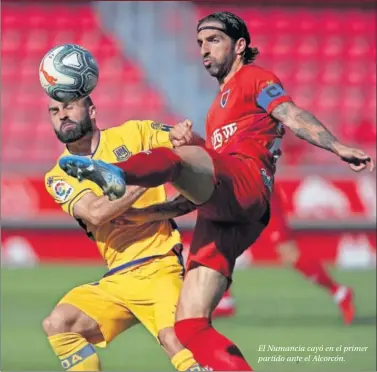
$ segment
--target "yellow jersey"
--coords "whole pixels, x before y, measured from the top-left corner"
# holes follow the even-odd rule
[[[160,221],[143,224],[126,223],[121,216],[95,229],[90,229],[81,220],[77,220],[81,227],[85,229],[89,237],[95,241],[101,254],[110,270],[116,268],[129,262],[153,256],[166,254],[181,242],[179,233],[170,221]],[[114,127],[101,131],[99,143],[95,152],[91,155],[93,159],[100,160],[111,163],[115,163],[127,160],[132,154],[158,147],[172,147],[169,138],[169,126],[151,121],[143,121],[131,120],[118,127]],[[102,190],[93,182],[86,180],[80,182],[75,178],[67,175],[59,166],[57,162],[53,169],[45,175],[45,186],[49,193],[65,212],[73,216],[74,205],[87,193],[91,192],[99,196],[103,195]],[[164,186],[148,189],[132,206],[142,208],[150,205],[164,202],[167,198]],[[61,156],[68,155],[70,151],[66,150]]]

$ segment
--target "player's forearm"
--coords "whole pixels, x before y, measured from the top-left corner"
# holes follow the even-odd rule
[[[196,206],[188,200],[181,195],[178,196],[178,197],[170,201],[164,203],[152,205],[144,208],[134,208],[127,213],[125,213],[125,218],[131,221],[143,223],[166,220],[178,217],[189,213],[195,210]]]
[[[109,200],[107,196],[100,197],[91,203],[89,211],[91,222],[94,225],[98,227],[120,216],[126,211],[144,194],[147,189],[142,187],[129,186],[126,193],[122,198],[112,201]]]
[[[296,115],[291,129],[298,138],[305,140],[310,143],[314,145],[335,153],[337,153],[337,149],[340,147],[340,143],[334,135],[312,114],[310,112],[303,110]]]
[[[339,149],[342,145],[332,133],[311,113],[296,106],[292,103],[283,103],[273,110],[272,115],[279,120],[286,126],[291,129],[294,134],[299,138],[307,141],[312,144],[337,154]]]

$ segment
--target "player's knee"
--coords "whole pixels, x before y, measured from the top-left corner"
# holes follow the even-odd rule
[[[194,318],[198,318],[209,317],[211,312],[211,310],[210,306],[205,304],[198,301],[196,301],[197,306],[194,305],[188,301],[184,300],[185,301],[180,301],[180,303],[177,307],[176,315],[175,318],[176,322],[181,320]]]
[[[174,151],[184,162],[188,156],[189,158],[192,151],[192,148],[194,148],[194,146],[183,146],[175,148],[174,147]]]
[[[73,332],[80,333],[80,310],[72,306],[63,304],[65,305],[58,305],[52,312],[43,322],[43,328],[47,336],[51,336],[56,334],[68,332]]]
[[[52,322],[51,324],[50,316],[49,316],[45,318],[42,323],[42,326],[47,336],[51,336],[52,334]]]
[[[56,313],[52,312],[43,322],[43,328],[47,336],[52,336],[56,334],[62,333],[70,331],[69,326],[67,320],[64,316],[64,314]]]
[[[209,318],[212,312],[216,307],[223,295],[228,285],[228,279],[218,272],[210,268],[203,266],[199,266],[194,269],[188,271],[186,275],[177,307],[176,316],[176,322],[187,319],[198,318]]]
[[[159,331],[158,336],[159,341],[169,356],[169,357],[173,357],[175,355],[184,348],[180,342],[179,341],[175,333],[174,328],[170,327],[171,328],[163,328],[165,329]]]

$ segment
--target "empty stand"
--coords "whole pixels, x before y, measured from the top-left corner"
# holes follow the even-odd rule
[[[42,164],[44,169],[52,164],[62,149],[51,129],[46,108],[46,97],[39,85],[38,68],[41,59],[46,52],[55,45],[72,42],[84,46],[94,54],[100,65],[100,81],[92,97],[98,106],[98,121],[101,128],[120,124],[127,119],[146,118],[175,122],[173,115],[167,110],[164,98],[159,91],[148,84],[145,74],[138,64],[131,60],[113,37],[102,30],[95,12],[90,6],[80,4],[75,6],[47,4],[14,4],[7,2],[2,5],[2,66],[1,70],[2,86],[1,92],[2,112],[2,158],[5,165],[24,165],[26,157],[29,164]],[[227,5],[226,9],[233,11],[245,19],[249,28],[253,45],[258,46],[261,52],[257,63],[275,72],[298,104],[310,110],[345,139],[371,146],[375,153],[375,140],[368,140],[375,133],[376,113],[376,72],[375,68],[376,50],[376,15],[369,10],[286,7],[233,7]],[[328,154],[309,147],[292,136],[287,136],[284,145],[289,154],[281,161],[314,163],[336,158]],[[162,26],[172,31],[182,31],[184,23],[173,13],[169,15],[175,22],[162,22]],[[185,48],[188,61],[198,62],[198,48],[194,40]],[[198,19],[219,8],[207,5],[196,8]]]
[[[102,128],[120,124],[129,119],[153,119],[171,122],[175,118],[167,111],[163,98],[147,83],[143,72],[138,65],[124,56],[116,40],[102,31],[95,13],[91,7],[82,5],[74,6],[45,4],[39,5],[28,4],[16,5],[5,3],[2,7],[2,67],[1,71],[2,83],[1,95],[2,103],[2,156],[4,167],[24,164],[25,171],[33,165],[40,165],[45,169],[53,164],[63,147],[56,139],[49,122],[46,103],[47,99],[39,84],[38,69],[41,59],[50,48],[63,43],[77,43],[91,51],[100,65],[100,80],[98,86],[92,96],[98,107],[98,124]]]

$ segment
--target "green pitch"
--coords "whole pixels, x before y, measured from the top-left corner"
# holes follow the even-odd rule
[[[325,292],[309,283],[291,270],[256,268],[237,272],[235,276],[234,291],[237,299],[238,313],[236,318],[217,320],[214,325],[239,345],[247,359],[256,371],[353,371],[376,371],[376,271],[335,272],[336,278],[355,289],[358,314],[355,324],[349,327],[343,326],[335,305]],[[96,267],[50,266],[31,269],[3,269],[1,281],[1,371],[60,371],[60,366],[49,347],[42,331],[41,322],[64,293],[76,285],[93,281],[101,276],[104,269]],[[171,365],[155,341],[141,326],[137,326],[114,341],[108,349],[99,351],[105,371],[173,371]],[[299,347],[298,351],[267,350],[272,348],[291,347]],[[365,347],[362,352],[350,347]],[[325,361],[324,357],[334,357],[333,361]],[[314,347],[324,350],[316,353]],[[304,361],[310,356],[311,361]]]

